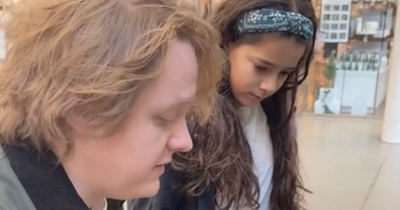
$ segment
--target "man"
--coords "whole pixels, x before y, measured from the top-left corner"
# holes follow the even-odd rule
[[[200,17],[187,9],[179,7],[167,0],[19,0],[12,10],[12,18],[5,27],[9,49],[0,77],[0,210],[90,210],[107,210],[106,198],[121,200],[154,196],[159,188],[159,178],[172,158],[174,152],[191,150],[192,144],[186,125],[186,115],[191,112],[198,121],[204,122],[212,116],[217,84],[220,79],[222,56],[218,47],[218,33]]]

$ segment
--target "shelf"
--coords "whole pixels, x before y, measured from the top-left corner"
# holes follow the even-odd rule
[[[368,39],[369,40],[380,40],[388,38],[390,38],[391,34],[391,30],[389,29],[384,30],[386,31],[367,32],[362,33],[357,33],[350,37],[348,38],[353,39],[364,39],[366,35]]]
[[[354,9],[359,9],[357,10],[364,9],[372,9],[377,10],[386,9],[389,7],[396,7],[397,5],[396,1],[392,2],[379,1],[369,2],[358,1],[358,2],[353,1],[352,4]]]

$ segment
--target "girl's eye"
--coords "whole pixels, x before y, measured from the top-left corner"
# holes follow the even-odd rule
[[[280,73],[284,76],[289,76],[295,73],[296,70],[294,69],[288,69],[290,70],[283,71]]]

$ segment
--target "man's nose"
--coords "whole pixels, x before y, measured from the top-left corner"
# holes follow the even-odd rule
[[[189,131],[185,121],[184,120],[176,129],[176,130],[172,136],[169,140],[168,145],[169,149],[173,151],[174,152],[188,152],[192,149],[193,145],[191,137],[189,133]]]

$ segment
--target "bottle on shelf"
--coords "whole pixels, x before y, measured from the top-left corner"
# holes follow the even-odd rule
[[[362,33],[363,29],[363,18],[361,17],[357,17],[356,20],[356,33]]]
[[[352,54],[351,61],[356,62],[358,61],[357,54],[358,53],[354,52]]]
[[[343,62],[345,59],[345,53],[342,53],[339,58],[339,62]]]
[[[380,68],[380,62],[378,61],[374,61],[373,63],[373,67],[374,71],[378,71]]]
[[[364,62],[366,62],[366,54],[364,52],[360,52],[361,61]]]
[[[373,57],[372,55],[373,54],[369,52],[367,55],[367,58],[368,62],[371,62]]]
[[[374,54],[374,58],[372,59],[376,62],[379,62],[380,60],[380,54],[375,52]]]
[[[351,71],[352,67],[351,69],[352,65],[351,67],[351,63],[349,60],[346,64],[347,66],[346,70],[349,71]]]
[[[351,71],[355,71],[357,67],[357,62],[352,61],[351,64],[350,72]]]
[[[362,62],[361,61],[360,67],[361,65],[360,70],[361,71],[366,71],[366,63]]]
[[[370,63],[366,63],[366,70],[364,71],[371,71],[371,64]]]

